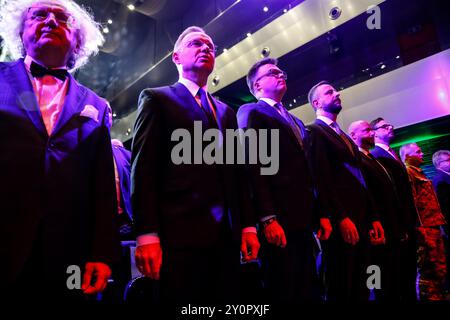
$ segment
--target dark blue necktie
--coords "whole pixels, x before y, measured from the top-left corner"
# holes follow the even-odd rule
[[[280,103],[276,103],[274,106],[279,112],[283,118],[287,121],[297,140],[300,146],[303,147],[303,143],[302,134],[300,129],[297,124],[284,106]]]
[[[213,111],[207,97],[207,93],[201,88],[199,88],[197,95],[200,98],[201,106],[207,117],[209,121],[213,124],[217,123],[216,122]]]

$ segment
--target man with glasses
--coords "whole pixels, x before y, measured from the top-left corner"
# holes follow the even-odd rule
[[[417,262],[416,255],[416,239],[417,213],[415,206],[408,175],[405,167],[396,153],[390,146],[394,138],[393,126],[380,117],[372,121],[370,124],[375,134],[375,148],[370,152],[386,169],[390,174],[394,182],[399,201],[400,207],[397,213],[401,232],[399,250],[400,275],[399,281],[400,299],[404,301],[412,301],[417,300],[416,289]]]
[[[0,228],[0,250],[2,257],[0,268],[0,288],[15,299],[20,296],[35,300],[44,299],[84,299],[77,282],[81,281],[82,292],[86,294],[98,293],[104,289],[111,274],[111,265],[120,257],[120,248],[114,222],[115,204],[114,172],[108,127],[107,102],[77,82],[69,73],[86,63],[89,56],[96,53],[103,40],[102,34],[89,14],[74,2],[62,1],[7,1],[2,7],[0,18],[0,33],[12,55],[20,59],[7,63],[0,63],[0,145],[2,149],[0,172],[3,181],[0,187],[0,200],[3,206]],[[79,268],[83,271],[81,279],[77,273],[71,274]]]
[[[314,252],[313,224],[318,218],[312,181],[307,162],[305,149],[308,145],[307,132],[302,122],[286,110],[282,103],[282,99],[287,89],[285,72],[279,69],[276,59],[265,58],[253,64],[247,75],[247,84],[251,92],[259,101],[241,106],[237,114],[239,127],[243,129],[255,129],[278,130],[279,170],[273,175],[260,175],[261,164],[247,166],[253,192],[253,202],[261,225],[262,237],[261,255],[263,266],[265,284],[270,301],[297,302],[313,301],[318,298],[317,273],[315,269]],[[326,238],[332,230],[327,230],[321,237]],[[246,154],[250,151],[246,146]],[[273,150],[269,144],[268,150]]]
[[[201,136],[209,128],[220,129],[225,140],[224,129],[237,129],[236,117],[231,108],[211,96],[207,91],[207,80],[214,67],[215,59],[214,42],[200,27],[190,27],[182,32],[175,44],[172,58],[179,72],[179,81],[172,86],[145,89],[140,95],[138,115],[136,120],[132,148],[132,205],[136,220],[137,241],[136,262],[138,269],[149,278],[161,280],[162,300],[169,301],[202,303],[234,300],[239,296],[238,283],[240,263],[240,242],[244,261],[255,259],[259,248],[251,205],[239,167],[235,165],[196,163],[177,164],[171,159],[173,149],[178,143],[171,138],[173,131],[182,128],[189,132],[192,144],[202,143],[194,132],[195,120],[202,125]],[[203,148],[193,158],[202,157]],[[223,141],[224,146],[230,145]]]
[[[322,217],[331,220],[333,231],[327,243],[324,243],[324,251],[325,277],[327,288],[327,299],[331,301],[367,301],[369,293],[366,283],[367,278],[369,233],[373,227],[376,235],[382,234],[382,229],[379,221],[379,213],[375,210],[372,198],[367,187],[362,171],[361,155],[357,147],[352,141],[340,128],[336,121],[342,108],[340,94],[331,84],[326,81],[322,81],[312,87],[308,95],[308,99],[316,114],[316,120],[310,127],[311,150],[310,155],[311,170],[319,198]]]

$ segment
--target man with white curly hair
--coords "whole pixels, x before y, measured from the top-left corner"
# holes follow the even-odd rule
[[[84,299],[83,294],[92,294],[100,292],[104,289],[111,274],[111,265],[120,258],[119,242],[114,221],[116,206],[115,200],[114,171],[108,125],[107,102],[85,87],[79,84],[69,73],[87,62],[89,56],[98,52],[98,48],[104,41],[98,26],[87,11],[71,0],[33,1],[9,1],[3,2],[0,17],[0,34],[7,48],[16,61],[0,63],[0,147],[2,151],[0,158],[0,174],[2,181],[0,188],[0,201],[2,205],[0,231],[0,286],[3,292],[14,298],[18,296],[35,299],[61,298],[74,299]]]

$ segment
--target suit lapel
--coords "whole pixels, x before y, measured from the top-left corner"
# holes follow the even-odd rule
[[[177,82],[172,87],[176,96],[178,101],[183,108],[189,108],[190,112],[194,113],[194,121],[202,120],[203,124],[208,124],[209,128],[209,121],[206,115],[203,111],[199,105],[196,100],[185,86],[181,83]]]
[[[85,89],[78,85],[74,78],[70,75],[68,79],[69,83],[69,87],[67,91],[62,109],[56,124],[52,131],[51,135],[54,135],[63,128],[66,123],[72,118],[74,114],[81,112],[81,108],[84,101],[85,101],[86,91]]]
[[[19,107],[24,110],[38,131],[47,139],[48,135],[42,117],[35,92],[31,83],[28,73],[22,60],[19,60],[6,70],[6,78],[11,86],[17,94],[17,103]]]

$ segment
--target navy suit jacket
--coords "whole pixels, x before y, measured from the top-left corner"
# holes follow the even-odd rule
[[[437,170],[435,175],[433,179],[433,184],[437,194],[442,211],[445,217],[448,225],[450,222],[450,175],[443,172],[444,171]]]
[[[0,281],[12,282],[23,269],[33,250],[33,246],[40,243],[39,251],[46,263],[45,270],[55,277],[62,276],[67,277],[66,270],[69,265],[78,265],[82,267],[86,261],[115,262],[120,256],[120,249],[114,221],[116,204],[115,199],[114,172],[109,132],[106,124],[107,118],[106,102],[91,91],[77,83],[73,77],[69,75],[69,85],[63,108],[52,133],[48,136],[31,82],[22,60],[9,63],[0,63],[0,145],[2,152],[0,159],[0,204],[2,202],[0,232],[0,255],[2,259],[0,266]],[[98,120],[80,114],[86,105],[92,105],[98,112]]]
[[[200,121],[202,125],[202,134],[209,128],[214,127],[186,87],[180,83],[160,88],[146,89],[140,94],[138,114],[134,129],[134,137],[132,147],[132,200],[133,212],[136,219],[136,235],[157,232],[163,246],[174,248],[208,248],[217,244],[223,233],[223,220],[231,227],[234,240],[240,239],[241,229],[255,224],[250,201],[240,169],[238,165],[207,165],[203,160],[201,164],[174,164],[171,157],[172,150],[180,142],[171,140],[172,133],[177,129],[185,129],[190,135],[194,145],[194,121]],[[209,96],[216,108],[218,125],[224,136],[224,143],[226,147],[225,129],[237,129],[236,115],[231,108]]]
[[[253,198],[257,216],[260,218],[271,215],[276,215],[280,223],[286,231],[294,231],[311,229],[317,207],[315,202],[313,185],[304,150],[308,147],[308,132],[300,120],[293,116],[292,117],[302,132],[303,147],[302,148],[288,122],[281,116],[277,110],[261,100],[256,103],[252,103],[241,106],[237,115],[239,128],[246,129],[251,128],[256,130],[263,129],[271,130],[275,129],[279,130],[279,165],[278,172],[273,175],[260,175],[261,164],[247,165],[249,178],[251,182]],[[268,139],[269,145],[267,150],[271,150],[270,139]]]
[[[410,234],[411,236],[415,234],[415,229],[417,225],[417,213],[409,179],[405,166],[386,151],[378,146],[375,146],[375,148],[371,150],[371,154],[388,170],[392,177],[397,191],[398,198],[398,203],[400,204],[399,217],[399,229],[403,232]]]
[[[316,187],[321,209],[325,216],[329,216],[336,223],[347,217],[351,219],[358,229],[360,236],[366,235],[371,221],[379,220],[379,214],[376,210],[373,199],[368,191],[365,180],[361,181],[364,177],[362,171],[361,155],[356,145],[352,142],[352,151],[333,129],[321,120],[317,119],[314,123],[309,126],[311,131],[310,138],[310,163],[312,170],[313,180]]]

